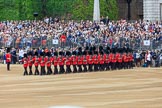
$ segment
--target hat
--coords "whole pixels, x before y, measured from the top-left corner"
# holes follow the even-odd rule
[[[25,58],[27,58],[27,54],[25,52],[24,57]]]
[[[54,52],[54,56],[58,56],[58,52]]]
[[[36,53],[33,55],[38,56],[38,52],[34,52]]]
[[[76,51],[73,51],[72,54],[75,55],[76,55]]]
[[[11,52],[10,51],[10,48],[6,48],[7,53]]]

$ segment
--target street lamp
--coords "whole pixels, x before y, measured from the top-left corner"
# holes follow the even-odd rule
[[[132,0],[127,0],[128,6],[128,20],[132,19],[131,18],[131,10],[130,5]]]

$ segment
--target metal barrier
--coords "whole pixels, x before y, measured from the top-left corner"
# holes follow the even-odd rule
[[[44,37],[39,37],[23,38],[19,40],[18,42],[16,38],[12,38],[11,40],[6,40],[2,38],[0,40],[0,48],[2,47],[6,47],[23,48],[63,48],[61,49],[67,48],[71,48],[79,46],[89,46],[93,45],[100,46],[100,45],[104,46],[108,46],[111,48],[119,47],[117,48],[127,47],[131,48],[134,50],[147,50],[162,49],[162,40],[158,40],[154,39],[147,40],[138,38],[133,38],[119,37],[117,40],[112,38],[106,38],[100,37],[90,38],[78,37],[80,36],[73,38],[68,38],[67,37],[66,42],[60,42],[60,40],[59,38],[55,38],[49,37],[50,38]]]

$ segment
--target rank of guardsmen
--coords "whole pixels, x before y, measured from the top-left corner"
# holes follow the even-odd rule
[[[128,69],[132,69],[133,67],[133,58],[132,49],[128,48],[114,48],[110,49],[109,47],[104,48],[101,46],[100,46],[97,48],[94,46],[90,47],[85,47],[84,49],[81,47],[77,48],[77,50],[73,51],[56,51],[52,53],[50,51],[42,52],[38,55],[38,53],[37,51],[33,54],[30,52],[24,55],[23,61],[24,73],[23,75],[45,75],[58,74],[71,73],[90,72],[95,72],[113,70]]]

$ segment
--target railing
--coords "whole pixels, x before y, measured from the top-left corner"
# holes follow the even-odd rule
[[[71,38],[67,38],[65,42],[61,42],[59,38],[55,38],[35,37],[31,37],[33,38],[24,39],[24,38],[19,41],[19,42],[14,39],[13,39],[9,41],[5,41],[5,40],[1,38],[0,41],[0,48],[5,47],[23,48],[60,48],[64,49],[67,48],[71,48],[79,46],[89,46],[93,45],[100,46],[108,46],[111,48],[112,48],[119,47],[117,48],[127,47],[131,48],[134,50],[147,50],[162,49],[162,40],[158,40],[152,39],[147,40],[138,38],[133,38],[119,37],[117,40],[109,37],[110,38],[95,37],[97,38],[87,38],[81,37]]]

